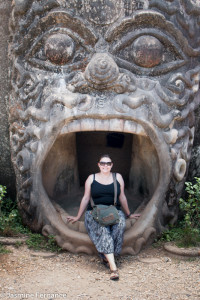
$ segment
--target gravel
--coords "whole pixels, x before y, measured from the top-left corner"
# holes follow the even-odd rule
[[[24,246],[17,248],[13,246],[6,246],[13,252],[6,254],[0,254],[0,299],[49,299],[47,300],[56,299],[87,299],[110,300],[114,299],[127,300],[200,300],[200,258],[189,258],[182,260],[181,258],[175,257],[164,251],[162,247],[156,248],[150,247],[136,256],[122,256],[117,261],[120,277],[120,281],[111,281],[109,270],[102,264],[97,256],[78,255],[65,252],[60,253],[54,256],[50,253],[35,252]]]

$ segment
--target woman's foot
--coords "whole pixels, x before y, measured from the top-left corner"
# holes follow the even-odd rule
[[[109,263],[106,258],[102,258],[102,262],[105,267],[109,268]]]
[[[110,280],[119,280],[119,275],[118,270],[111,270],[111,273]]]
[[[119,275],[116,264],[115,265],[115,261],[114,254],[112,253],[108,254],[104,254],[104,255],[107,260],[108,261],[111,274],[110,279],[113,280],[117,280],[119,279]]]
[[[102,254],[100,255],[102,264],[106,267],[109,268],[109,263],[107,259],[104,254]]]

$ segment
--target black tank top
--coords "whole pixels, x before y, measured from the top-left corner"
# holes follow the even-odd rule
[[[101,204],[106,205],[113,205],[114,203],[114,182],[110,184],[107,185],[103,184],[100,183],[95,180],[95,173],[94,175],[94,179],[91,185],[91,195],[93,199],[95,205]],[[116,208],[119,209],[120,209],[121,206],[119,201],[120,189],[120,185],[118,181],[117,182],[117,203]],[[87,209],[88,210],[92,210],[91,203],[89,202]]]

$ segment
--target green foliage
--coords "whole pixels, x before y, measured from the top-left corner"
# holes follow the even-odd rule
[[[11,251],[7,249],[0,243],[0,254],[4,254],[11,253]]]
[[[32,249],[37,250],[44,250],[53,252],[57,252],[61,251],[61,248],[57,246],[54,236],[50,235],[48,238],[41,235],[42,234],[35,233],[31,233],[30,232],[29,237],[26,242],[27,246]]]
[[[16,249],[17,248],[18,248],[22,246],[23,244],[23,242],[18,241],[14,243],[16,244],[14,245]]]
[[[3,199],[6,193],[6,187],[1,185],[0,186],[0,209],[1,211],[1,207]]]
[[[195,178],[196,182],[197,183],[193,184],[190,182],[185,182],[187,194],[188,195],[187,199],[180,198],[180,208],[184,213],[185,214],[184,219],[185,223],[185,227],[192,228],[199,228],[200,230],[200,178],[196,177]]]
[[[180,223],[176,226],[178,227],[172,227],[168,230],[164,232],[160,240],[163,241],[171,242],[174,241],[177,246],[180,247],[186,247],[184,248],[191,247],[200,246],[200,232],[199,230],[195,228],[191,228],[185,227],[183,223]]]
[[[56,244],[54,236],[45,237],[40,234],[33,233],[27,228],[23,224],[17,207],[17,203],[8,198],[5,197],[6,193],[6,187],[0,185],[0,235],[5,236],[17,236],[23,234],[25,234],[29,236],[26,242],[27,246],[35,250],[45,250],[55,252],[62,251]],[[7,253],[7,251],[0,243],[0,253]],[[20,247],[21,243],[20,242],[16,244],[16,247]]]
[[[0,185],[0,235],[7,236],[15,236],[23,233],[27,233],[30,231],[25,227],[23,226],[21,217],[20,217],[16,202],[12,201],[12,199],[8,198],[5,197],[6,193],[6,187]]]
[[[180,241],[178,240],[182,239],[183,235],[183,228],[181,227],[171,227],[170,229],[165,231],[162,236],[161,240],[169,242],[176,240],[174,241]]]
[[[179,202],[180,206],[180,209],[183,214],[183,219],[176,227],[172,227],[168,230],[163,233],[161,240],[166,241],[175,241],[176,245],[180,247],[187,247],[200,246],[200,178],[195,177],[195,183],[187,182],[185,183],[186,187],[187,197],[186,199],[180,198]]]
[[[193,247],[200,246],[200,232],[199,230],[195,228],[190,228],[187,227],[183,228],[183,235],[181,240],[177,241],[177,246],[182,247]]]

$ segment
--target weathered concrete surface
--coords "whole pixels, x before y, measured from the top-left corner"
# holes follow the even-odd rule
[[[17,180],[18,200],[25,221],[31,228],[44,234],[55,234],[59,245],[68,251],[92,253],[94,250],[87,235],[83,234],[82,223],[78,229],[71,230],[59,207],[61,197],[67,203],[66,214],[76,204],[74,200],[76,194],[71,195],[71,191],[82,192],[76,187],[83,184],[95,164],[91,160],[97,153],[96,149],[102,152],[112,151],[113,160],[119,162],[119,166],[114,163],[118,172],[122,173],[131,195],[137,196],[129,200],[135,203],[135,199],[141,199],[139,207],[142,216],[125,234],[124,253],[135,254],[145,245],[152,241],[169,223],[173,224],[178,216],[178,200],[181,195],[186,178],[193,144],[195,125],[194,111],[199,105],[198,97],[200,70],[199,60],[200,52],[200,41],[195,38],[199,30],[200,7],[192,1],[178,0],[173,2],[174,6],[163,5],[163,1],[125,1],[121,0],[71,1],[44,1],[14,0],[13,5],[13,12],[10,17],[12,36],[10,57],[13,75],[9,77],[8,49],[9,39],[8,27],[11,4],[1,2],[0,10],[1,40],[0,52],[1,111],[0,130],[1,134],[0,153],[0,184],[5,184],[11,190],[14,185],[14,177],[10,161],[10,155],[6,104],[10,96],[9,106],[12,159]],[[109,143],[114,131],[124,139],[124,145],[129,142],[128,148],[131,159],[125,160],[121,155],[126,155],[122,144]],[[198,164],[199,126],[196,126],[196,142],[193,156],[195,161],[189,172],[190,176],[200,168]],[[96,135],[103,131],[101,143]],[[12,77],[12,89],[8,83]],[[129,162],[129,166],[125,165],[124,161]],[[179,11],[185,11],[180,16]],[[82,134],[83,140],[79,141]]]
[[[7,105],[10,90],[9,69],[8,47],[9,39],[9,20],[11,9],[11,1],[6,1],[0,0],[0,37],[1,41],[0,46],[0,91],[1,91],[0,96],[0,184],[6,185],[9,193],[13,195],[15,194],[15,176],[12,165],[10,157],[10,147],[8,125],[8,120]],[[198,109],[195,114],[196,116],[196,124],[194,144],[191,161],[188,173],[188,180],[192,180],[193,176],[200,176],[200,152],[199,148],[200,142],[200,137],[199,133],[200,125],[200,109]]]
[[[164,249],[173,254],[183,256],[192,257],[196,257],[200,256],[200,247],[186,248],[180,248],[175,245],[171,243],[167,243],[164,245]]]
[[[92,157],[103,147],[104,153],[113,153],[116,148],[120,150],[113,159],[123,165],[125,152],[123,148],[129,138],[129,158],[128,174],[116,170],[126,176],[126,186],[131,196],[130,203],[135,203],[135,199],[141,199],[136,211],[141,213],[141,217],[125,232],[122,253],[136,254],[147,245],[170,224],[174,224],[178,216],[178,201],[181,195],[188,172],[195,131],[195,110],[199,105],[198,96],[200,73],[200,40],[195,39],[199,32],[200,5],[189,0],[163,1],[100,0],[86,1],[42,1],[14,0],[11,18],[11,30],[13,37],[11,44],[12,78],[9,107],[12,159],[17,181],[17,198],[25,222],[29,227],[46,235],[54,233],[57,242],[63,249],[74,252],[94,253],[94,248],[84,231],[81,221],[70,228],[60,206],[60,199],[64,201],[65,214],[78,203],[74,201],[75,194],[71,195],[72,190],[79,194],[78,181],[83,183],[88,175],[93,171]],[[119,143],[112,141],[114,133],[118,134]],[[97,136],[103,131],[101,142]],[[82,134],[83,140],[79,139]]]
[[[9,133],[8,128],[8,118],[7,107],[6,105],[8,100],[10,88],[9,77],[8,73],[9,73],[8,49],[9,35],[9,19],[11,8],[11,1],[6,1],[0,0],[0,184],[6,185],[8,189],[9,193],[14,194],[15,190],[15,178],[13,169],[11,164],[10,153]]]

